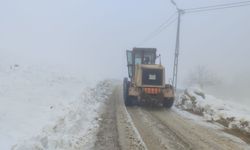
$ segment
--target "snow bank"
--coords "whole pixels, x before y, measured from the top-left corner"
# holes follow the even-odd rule
[[[17,143],[21,140],[29,137],[39,132],[45,124],[50,124],[57,118],[65,113],[62,108],[63,108],[69,103],[75,100],[77,96],[79,96],[86,84],[85,80],[75,75],[57,68],[50,68],[34,66],[23,66],[16,65],[12,66],[0,66],[0,150],[9,150],[13,144]]]
[[[79,129],[68,123],[72,122],[76,123],[77,119],[85,117],[85,122],[79,121],[85,127],[81,134],[86,131],[88,132],[91,122],[96,114],[97,107],[99,107],[101,101],[105,99],[105,95],[102,91],[108,90],[108,81],[100,83],[104,89],[88,88],[88,86],[94,87],[93,84],[86,80],[83,75],[76,73],[69,72],[61,68],[56,67],[26,66],[12,65],[14,66],[0,66],[0,149],[2,150],[17,149],[21,149],[22,146],[33,149],[31,145],[36,146],[39,140],[43,142],[39,144],[46,146],[46,142],[48,139],[48,148],[49,150],[53,138],[58,138],[60,132],[70,132],[66,129],[69,129],[71,125],[73,131]],[[65,134],[64,140],[72,138],[71,134]],[[54,136],[50,135],[54,132],[58,133],[58,134]],[[61,129],[64,125],[66,127],[65,131]],[[28,141],[24,142],[23,139],[31,139]],[[33,140],[31,136],[36,136]],[[17,145],[13,147],[16,143]]]
[[[95,140],[94,139],[95,133],[98,126],[98,119],[97,121],[98,116],[99,108],[104,101],[108,98],[112,91],[111,85],[112,87],[111,81],[103,81],[98,83],[95,88],[87,88],[81,95],[78,99],[69,105],[66,109],[67,113],[63,116],[59,118],[55,124],[44,127],[41,133],[36,136],[24,141],[20,144],[18,144],[12,147],[13,150],[41,150],[45,149],[52,150],[60,150],[90,149],[93,145]]]
[[[236,129],[242,131],[243,133],[250,134],[250,110],[242,106],[226,101],[221,100],[214,97],[210,95],[205,94],[203,91],[197,88],[189,88],[184,91],[181,95],[176,102],[177,107],[190,112],[203,116],[207,121],[216,122],[220,123],[228,129]]]

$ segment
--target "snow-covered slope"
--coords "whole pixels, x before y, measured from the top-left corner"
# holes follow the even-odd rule
[[[48,68],[34,67],[11,66],[7,68],[0,67],[0,150],[17,149],[30,149],[41,148],[53,149],[60,148],[60,144],[66,147],[60,149],[70,149],[70,145],[75,142],[79,142],[78,136],[89,133],[91,124],[95,117],[98,105],[105,97],[104,91],[108,89],[108,82],[100,83],[104,89],[100,90],[88,88],[89,83],[87,83],[83,77],[80,77],[76,74],[71,74],[57,68],[49,69]],[[81,132],[77,131],[81,128]]]
[[[210,95],[205,94],[204,92],[197,88],[189,88],[184,91],[181,95],[176,102],[177,107],[202,116],[208,121],[220,123],[228,129],[236,129],[243,132],[245,134],[246,134],[250,135],[250,110],[245,107],[238,104],[223,100],[218,99]]]
[[[43,128],[43,130],[36,135],[12,147],[13,150],[40,150],[44,149],[51,150],[68,150],[87,149],[91,149],[95,141],[95,136],[98,125],[98,112],[99,114],[101,104],[107,99],[112,92],[111,88],[112,84],[108,81],[104,81],[97,84],[96,88],[89,88],[84,91],[78,99],[66,107],[65,111],[65,115],[59,117],[55,123],[47,126]]]

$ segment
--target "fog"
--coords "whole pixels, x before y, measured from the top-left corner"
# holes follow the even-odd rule
[[[125,50],[135,47],[155,47],[162,56],[162,63],[166,67],[168,80],[172,76],[173,60],[175,43],[176,23],[172,24],[157,36],[146,42],[142,42],[148,35],[170,16],[174,13],[175,7],[167,0],[160,0],[156,1],[148,0],[128,0],[124,1],[110,0],[103,1],[93,0],[45,0],[41,1],[27,0],[16,0],[6,1],[0,0],[0,61],[1,65],[5,65],[18,64],[22,66],[36,65],[59,66],[85,74],[85,78],[92,80],[98,80],[109,78],[122,79],[127,74]],[[249,42],[250,36],[250,6],[243,7],[191,14],[186,14],[182,16],[181,29],[181,36],[179,64],[179,87],[185,87],[185,79],[191,69],[198,65],[203,65],[219,75],[223,82],[223,86],[221,85],[219,94],[217,90],[210,90],[211,92],[224,97],[240,97],[240,99],[248,99],[250,67],[250,46]],[[232,2],[238,2],[235,0],[220,0],[206,1],[194,0],[190,1],[178,0],[177,2],[180,8],[187,8],[211,5]],[[234,86],[236,94],[232,94],[234,90]]]

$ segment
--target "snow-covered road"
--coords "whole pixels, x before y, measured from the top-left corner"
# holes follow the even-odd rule
[[[48,70],[41,71],[41,67],[37,70],[33,68],[18,68],[3,70],[0,69],[0,78],[1,82],[0,97],[0,150],[51,150],[114,149],[180,149],[198,149],[250,149],[249,145],[241,138],[224,132],[226,128],[214,120],[219,116],[227,118],[234,114],[234,120],[229,123],[228,130],[232,127],[241,127],[239,123],[249,121],[248,118],[249,111],[236,107],[227,104],[223,101],[219,101],[206,94],[206,99],[200,92],[191,91],[184,93],[184,98],[180,99],[176,103],[178,107],[174,107],[170,110],[163,108],[152,109],[144,107],[135,106],[125,108],[122,96],[122,88],[116,81],[110,80],[106,80],[99,82],[94,86],[89,87],[85,80],[74,75],[65,74],[60,71],[49,72]],[[248,132],[249,126],[244,125],[243,131]],[[200,116],[194,115],[195,114],[204,114]],[[201,112],[195,112],[200,110],[204,110]]]
[[[175,107],[169,110],[164,108],[150,108],[134,106],[126,108],[123,103],[122,96],[121,87],[118,87],[114,92],[102,116],[100,124],[101,128],[100,127],[94,149],[139,149],[166,150],[170,149],[177,150],[184,150],[189,149],[198,150],[202,149],[211,150],[217,149],[226,150],[231,150],[240,149],[244,150],[250,149],[249,145],[237,137],[231,135],[224,132],[222,127],[216,124],[209,123],[201,117],[180,110]]]

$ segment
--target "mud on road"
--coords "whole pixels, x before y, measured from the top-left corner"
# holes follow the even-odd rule
[[[249,145],[237,138],[233,138],[222,131],[218,129],[205,127],[191,120],[180,115],[171,109],[159,108],[131,107],[124,107],[123,101],[121,87],[116,87],[110,99],[106,103],[105,108],[101,117],[100,126],[97,136],[97,140],[93,149],[104,150],[142,150],[146,149],[153,150],[199,150],[203,149],[208,150],[241,150],[250,149]]]
[[[120,87],[116,87],[118,88],[115,88],[113,93],[110,98],[106,103],[103,114],[102,113],[100,124],[99,131],[97,134],[97,139],[95,143],[95,145],[93,149],[100,150],[143,150],[147,149],[132,121],[125,107],[121,98],[121,91]]]

